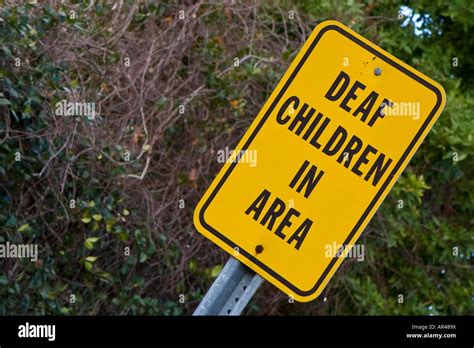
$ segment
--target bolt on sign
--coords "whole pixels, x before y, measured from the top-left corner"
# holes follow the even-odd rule
[[[233,156],[229,158],[199,203],[193,216],[197,230],[294,299],[304,302],[316,299],[351,249],[439,116],[445,104],[445,93],[440,85],[340,23],[333,21],[327,21],[317,26],[239,143]],[[252,167],[245,162],[248,152],[255,153],[256,163]],[[337,245],[337,251],[328,256],[327,246]]]

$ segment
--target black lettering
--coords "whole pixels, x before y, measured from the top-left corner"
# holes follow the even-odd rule
[[[357,117],[358,113],[362,113],[361,122],[365,122],[371,111],[379,95],[376,91],[372,91],[353,113],[353,116]]]
[[[321,125],[316,132],[310,141],[310,144],[319,149],[322,146],[317,141],[326,128],[330,122],[330,120],[327,116],[323,121]]]
[[[299,122],[300,124],[298,128],[295,133],[296,135],[300,135],[301,133],[304,129],[315,112],[316,111],[314,108],[310,108],[306,116],[304,115],[306,111],[306,110],[309,106],[308,104],[304,103],[304,104],[295,117],[289,127],[289,130],[292,131]]]
[[[352,170],[352,172],[359,176],[363,174],[360,170],[359,172],[359,167],[363,164],[367,164],[368,162],[367,155],[370,153],[377,153],[377,149],[376,149],[372,146],[368,144],[356,162],[351,170]]]
[[[301,245],[303,242],[313,223],[310,219],[306,219],[298,228],[294,233],[288,240],[287,243],[290,244],[294,241],[296,241],[295,249],[298,250],[300,249]]]
[[[292,96],[287,99],[282,105],[276,117],[277,122],[282,125],[286,124],[291,118],[288,114],[284,119],[282,115],[286,112],[290,105],[291,104],[293,103],[294,105],[293,109],[297,109],[300,101],[298,97],[294,96]]]
[[[333,156],[334,155],[338,152],[342,145],[345,141],[347,137],[347,132],[342,126],[338,126],[338,127],[335,131],[322,151],[327,155],[329,156]],[[334,148],[331,149],[331,147],[337,139],[339,136],[339,141],[335,144]]]
[[[320,170],[316,177],[317,167],[313,165],[311,167],[301,182],[296,191],[297,191],[299,194],[306,185],[306,189],[304,193],[304,198],[308,198],[321,178],[324,174],[325,172],[322,170]]]
[[[342,71],[341,71],[334,81],[333,83],[325,95],[325,99],[326,98],[331,101],[335,101],[340,98],[348,86],[350,81],[350,79],[349,75]],[[341,82],[343,82],[339,89],[336,93],[336,90]]]
[[[250,206],[245,212],[245,214],[250,215],[251,212],[254,211],[254,214],[253,219],[257,221],[260,215],[270,196],[271,195],[269,191],[265,189]]]
[[[367,182],[374,172],[375,172],[374,178],[372,182],[372,186],[376,186],[379,181],[382,177],[390,165],[392,161],[390,157],[384,165],[385,156],[382,152],[373,164],[372,166],[364,178]]]
[[[354,84],[349,91],[345,97],[342,101],[339,106],[346,111],[350,113],[351,109],[347,104],[350,100],[355,100],[357,97],[356,93],[357,89],[362,89],[363,91],[366,87],[366,86],[357,80],[356,80]]]
[[[293,224],[290,220],[293,215],[299,218],[300,214],[296,209],[290,208],[281,222],[277,228],[274,233],[282,239],[286,239],[286,235],[282,233],[282,232],[285,227],[289,227]]]
[[[342,152],[341,153],[337,160],[337,162],[341,163],[344,161],[344,165],[347,169],[349,166],[353,155],[359,152],[362,147],[363,143],[361,139],[354,135],[353,135]]]
[[[370,120],[368,124],[371,128],[375,122],[378,118],[384,118],[385,115],[384,114],[383,110],[386,106],[391,107],[393,106],[393,103],[389,100],[385,98],[381,104],[374,114]]]
[[[299,169],[296,174],[292,180],[289,185],[290,188],[294,188],[294,187],[306,169],[310,162],[307,160],[305,160],[301,167]]]
[[[323,115],[323,114],[319,112],[313,120],[310,126],[305,133],[302,138],[305,140],[307,140],[321,119]]]
[[[261,225],[265,227],[266,223],[267,225],[267,221],[269,222],[267,228],[270,232],[273,228],[275,221],[278,217],[282,215],[285,210],[286,206],[284,202],[280,199],[279,198],[275,198],[275,200],[270,207],[260,222]]]

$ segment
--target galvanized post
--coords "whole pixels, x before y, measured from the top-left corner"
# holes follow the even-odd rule
[[[233,315],[237,316],[241,314],[258,288],[264,280],[258,275],[237,260],[231,257],[226,264],[214,282],[193,314],[194,316],[213,315]]]

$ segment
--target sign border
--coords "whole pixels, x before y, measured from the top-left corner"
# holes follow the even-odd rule
[[[247,150],[255,137],[263,126],[309,56],[312,52],[321,38],[327,31],[332,30],[336,31],[400,71],[434,92],[437,97],[436,104],[390,173],[372,200],[351,231],[341,247],[336,255],[344,255],[343,251],[352,239],[373,209],[380,197],[385,191],[388,185],[395,179],[395,175],[407,158],[439,109],[443,100],[444,91],[400,64],[384,54],[384,52],[379,51],[337,24],[329,24],[320,29],[320,30],[297,65],[280,90],[268,109],[243,146],[241,151]],[[204,218],[204,213],[226,180],[238,163],[237,161],[231,163],[224,174],[210,194],[202,206],[199,212],[199,221],[201,226],[225,243],[233,249],[238,248],[240,253],[251,262],[266,272],[295,293],[302,297],[308,297],[317,292],[336,262],[342,257],[334,256],[313,287],[308,290],[301,290],[255,257],[222,234],[207,223]],[[334,21],[328,21],[326,22],[338,23]],[[323,22],[318,25],[326,24]]]

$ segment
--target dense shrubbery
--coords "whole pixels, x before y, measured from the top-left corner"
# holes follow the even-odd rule
[[[471,267],[474,206],[473,164],[473,39],[474,12],[462,1],[445,2],[419,1],[411,10],[424,16],[416,23],[426,34],[414,35],[414,23],[398,18],[399,5],[390,1],[343,3],[318,1],[289,2],[224,5],[197,5],[175,2],[110,5],[71,2],[67,5],[5,5],[0,11],[0,241],[39,243],[41,259],[36,262],[11,259],[0,260],[0,314],[154,314],[177,315],[191,312],[228,257],[192,229],[192,209],[219,168],[215,151],[235,145],[314,26],[323,19],[338,19],[443,84],[448,95],[447,108],[362,237],[367,251],[365,263],[346,260],[319,300],[309,304],[288,304],[287,297],[268,284],[259,292],[249,312],[258,314],[472,314],[474,287]],[[93,120],[54,117],[54,106],[59,99],[97,102],[100,116]],[[233,69],[234,57],[240,57],[240,66]],[[295,20],[289,20],[287,11],[295,11]],[[398,304],[399,295],[404,294],[404,304]]]

